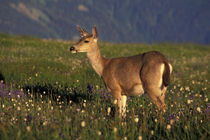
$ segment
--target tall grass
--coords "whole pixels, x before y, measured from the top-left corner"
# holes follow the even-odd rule
[[[128,102],[126,118],[120,119],[116,113],[116,106],[113,102],[113,98],[106,90],[101,79],[93,70],[88,62],[85,54],[70,54],[69,47],[73,42],[63,41],[43,40],[31,37],[23,36],[12,36],[0,34],[0,78],[3,79],[0,84],[0,139],[209,139],[210,132],[209,121],[210,106],[209,101],[209,87],[210,72],[209,68],[210,54],[210,47],[194,44],[154,44],[150,45],[146,44],[123,44],[99,43],[100,48],[104,56],[109,57],[128,56],[152,50],[157,50],[162,52],[169,59],[173,66],[173,72],[171,82],[166,95],[167,112],[162,115],[146,96],[138,97],[130,97]]]

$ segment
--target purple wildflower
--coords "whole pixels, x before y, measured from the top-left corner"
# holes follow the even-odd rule
[[[176,116],[176,115],[177,114],[173,113],[168,115],[168,119],[169,121],[173,119],[174,120]]]
[[[112,97],[106,89],[101,89],[98,91],[100,96],[105,99],[111,99]]]
[[[24,96],[24,92],[23,91],[18,89],[16,90],[1,82],[0,83],[0,96],[13,96],[17,97],[19,95],[20,96]]]

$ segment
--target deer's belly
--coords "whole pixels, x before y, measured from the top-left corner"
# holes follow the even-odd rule
[[[138,85],[135,85],[130,89],[127,91],[127,95],[130,96],[141,96],[144,92],[143,86],[140,84],[136,84]]]

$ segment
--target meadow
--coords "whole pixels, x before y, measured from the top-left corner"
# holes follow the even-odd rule
[[[47,40],[26,36],[15,36],[0,34],[0,76],[1,80],[0,85],[0,139],[4,140],[11,139],[75,139],[79,140],[94,139],[106,139],[111,140],[117,139],[121,140],[146,139],[209,139],[210,135],[210,105],[209,100],[210,96],[209,91],[210,85],[209,81],[210,77],[210,46],[206,45],[192,44],[174,44],[170,43],[154,44],[122,44],[106,43],[100,42],[99,46],[103,55],[107,57],[129,56],[152,50],[157,50],[164,54],[170,61],[173,67],[173,72],[171,78],[171,83],[167,90],[166,97],[167,111],[163,114],[161,114],[147,96],[135,97],[128,98],[127,115],[125,118],[119,118],[116,112],[116,106],[113,102],[113,98],[106,90],[101,79],[90,66],[85,53],[71,54],[68,48],[75,42],[58,40]]]

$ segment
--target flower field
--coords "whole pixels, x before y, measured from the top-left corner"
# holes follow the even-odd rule
[[[210,104],[209,100],[210,96],[210,62],[210,46],[206,46],[197,44],[172,44],[168,43],[158,44],[113,44],[100,42],[99,46],[104,56],[109,57],[129,56],[148,51],[155,50],[159,51],[167,57],[173,66],[173,72],[171,78],[171,83],[168,88],[166,95],[167,112],[161,114],[147,96],[135,97],[128,97],[127,113],[125,118],[119,118],[116,112],[116,106],[111,95],[106,90],[101,79],[94,71],[91,67],[84,53],[76,54],[70,54],[69,47],[74,43],[70,41],[50,40],[45,40],[27,36],[13,36],[0,34],[0,127],[0,139],[4,140],[11,139],[75,139],[79,140],[94,139],[106,139],[110,140],[121,139],[119,140],[135,139],[139,140],[143,139],[209,139],[210,135]]]

